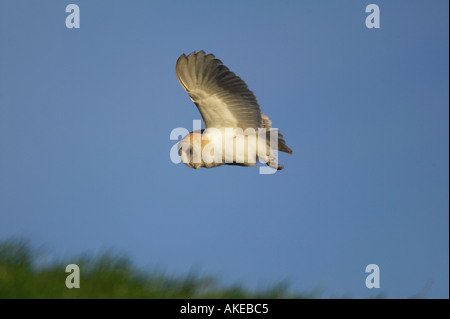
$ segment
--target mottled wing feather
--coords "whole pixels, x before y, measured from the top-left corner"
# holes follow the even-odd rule
[[[191,99],[197,106],[205,123],[205,128],[215,127],[216,128],[239,127],[244,129],[249,128],[260,128],[262,123],[261,112],[256,98],[245,82],[226,67],[220,60],[215,58],[213,54],[206,54],[203,50],[198,53],[194,52],[188,55],[181,55],[176,64],[176,73],[179,81],[183,87],[188,93]]]

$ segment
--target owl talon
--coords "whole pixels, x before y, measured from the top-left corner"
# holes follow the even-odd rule
[[[266,162],[267,165],[278,170],[281,170],[285,167],[281,165],[280,165],[274,161],[275,162],[271,162],[271,160],[268,160],[268,162]]]

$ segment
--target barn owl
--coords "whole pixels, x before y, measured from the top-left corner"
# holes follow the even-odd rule
[[[269,166],[278,170],[283,168],[277,161],[277,150],[291,154],[292,150],[287,146],[281,134],[277,129],[273,129],[269,117],[262,113],[255,96],[242,79],[230,70],[218,59],[212,54],[206,54],[203,50],[188,55],[182,54],[176,62],[176,73],[179,81],[199,110],[204,122],[205,129],[191,132],[184,137],[178,144],[178,151],[182,161],[189,167],[196,169],[203,167],[211,168],[225,164],[232,165],[255,166],[257,160],[265,163]]]

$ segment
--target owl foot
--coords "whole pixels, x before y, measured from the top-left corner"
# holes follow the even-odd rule
[[[275,161],[274,161],[269,160],[265,163],[269,166],[278,170],[281,170],[285,167],[281,165],[280,165]]]

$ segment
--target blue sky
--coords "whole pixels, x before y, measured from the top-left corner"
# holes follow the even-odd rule
[[[218,275],[225,285],[239,282],[257,289],[286,279],[295,290],[308,292],[318,287],[325,288],[322,297],[348,296],[362,299],[382,293],[391,298],[406,298],[421,292],[427,284],[426,297],[449,298],[449,83],[448,1],[373,1],[380,7],[381,29],[368,29],[365,25],[367,1],[72,1],[1,1],[0,9],[0,238],[25,237],[60,256],[111,249],[127,254],[143,269],[161,268],[172,274],[185,274],[191,271]],[[294,154],[279,154],[285,169],[273,175],[259,175],[258,169],[232,166],[195,170],[171,163],[169,153],[175,142],[168,137],[176,126],[192,130],[192,121],[201,116],[176,79],[175,63],[180,54],[200,50],[213,53],[245,81],[256,96],[263,111],[281,131]],[[380,267],[382,288],[369,290],[365,285],[365,266],[374,263]],[[66,4],[75,3],[80,6],[80,29],[66,29]]]

